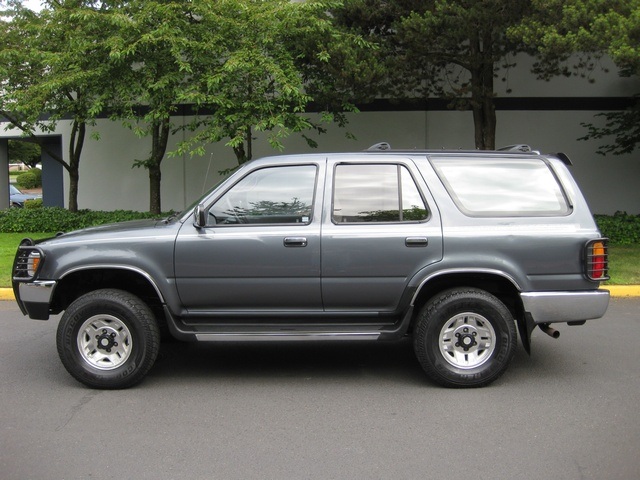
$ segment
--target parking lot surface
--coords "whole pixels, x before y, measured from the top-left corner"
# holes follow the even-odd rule
[[[0,302],[0,478],[5,479],[80,479],[103,478],[148,479],[348,479],[480,478],[507,479],[640,479],[640,313],[640,299],[615,299],[604,319],[587,322],[583,327],[558,326],[562,336],[556,341],[538,330],[533,335],[533,355],[529,358],[520,345],[508,372],[490,387],[473,390],[447,390],[428,383],[414,357],[410,343],[268,344],[164,344],[157,363],[140,386],[121,391],[88,390],[67,375],[58,358],[55,343],[56,317],[44,323],[24,318],[13,301]]]

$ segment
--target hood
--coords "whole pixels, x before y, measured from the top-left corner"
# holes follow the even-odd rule
[[[60,233],[55,237],[43,240],[42,243],[62,243],[83,241],[110,240],[121,240],[126,241],[128,237],[132,238],[136,238],[159,235],[166,235],[171,230],[177,229],[176,222],[163,220],[147,219],[145,220],[135,220],[102,225],[87,228],[66,233]]]

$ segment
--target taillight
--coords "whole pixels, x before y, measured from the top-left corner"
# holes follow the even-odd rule
[[[607,239],[597,239],[589,242],[586,246],[585,265],[587,277],[591,280],[598,281],[609,280],[608,271],[608,244]]]

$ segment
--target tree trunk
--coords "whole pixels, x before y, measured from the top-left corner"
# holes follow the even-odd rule
[[[149,172],[150,197],[149,198],[149,211],[156,215],[161,213],[161,164],[165,154],[170,130],[170,118],[166,117],[152,125],[152,148],[149,159],[145,164]]]
[[[252,130],[250,126],[249,126],[245,135],[245,141],[238,146],[234,146],[233,149],[237,159],[239,166],[251,160],[252,158]],[[245,147],[245,143],[246,141],[246,150]]]
[[[475,140],[475,148],[481,150],[495,150],[495,144],[496,123],[497,123],[493,93],[493,91],[484,90],[472,95],[472,106],[474,122]]]
[[[78,199],[79,177],[79,165],[83,146],[86,132],[86,124],[78,120],[73,120],[71,136],[69,146],[69,162],[68,171],[70,179],[69,189],[68,208],[70,212],[78,212]]]
[[[471,75],[471,105],[474,119],[475,145],[476,149],[485,150],[495,150],[496,116],[494,98],[494,74],[493,45],[490,35],[483,35],[479,31],[477,36],[471,40],[472,50],[478,61],[470,71]]]
[[[151,214],[160,214],[161,210],[161,172],[160,165],[155,164],[153,165],[149,165],[148,169],[149,173],[150,191],[150,204],[149,208]]]

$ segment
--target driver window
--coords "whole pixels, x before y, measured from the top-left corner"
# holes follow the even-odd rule
[[[215,221],[209,222],[219,225],[248,224],[307,224],[311,222],[312,216],[312,209],[316,180],[316,165],[299,165],[265,168],[252,172],[237,183],[221,197],[215,203],[209,210],[209,217]]]

